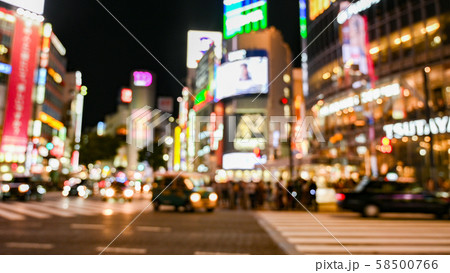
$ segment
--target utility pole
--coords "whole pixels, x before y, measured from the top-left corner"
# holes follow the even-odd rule
[[[430,94],[428,84],[429,79],[428,78],[428,74],[431,70],[430,67],[425,67],[423,71],[424,86],[425,100],[425,111],[426,121],[429,127],[429,123],[431,118],[431,109],[429,104],[430,98]],[[429,165],[430,163],[429,170],[430,170],[429,175],[430,178],[435,178],[435,167],[434,160],[433,139],[433,135],[430,129],[427,136],[430,138],[429,144],[430,144],[429,154]]]

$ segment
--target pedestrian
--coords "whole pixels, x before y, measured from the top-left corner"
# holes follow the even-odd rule
[[[284,189],[281,184],[282,182],[283,181],[276,183],[276,201],[277,209],[280,210],[284,209],[284,199],[283,201],[284,191],[285,193]]]
[[[309,188],[310,200],[308,205],[313,208],[311,209],[316,212],[318,211],[318,205],[316,200],[317,188],[317,184],[312,180],[309,184]]]
[[[247,191],[250,202],[250,208],[252,209],[256,209],[257,205],[256,194],[256,183],[254,182],[250,182],[247,186]]]
[[[294,209],[295,205],[295,200],[293,195],[294,191],[294,182],[291,180],[289,180],[287,187],[287,208],[290,209]]]
[[[258,208],[262,208],[264,206],[265,192],[265,186],[263,181],[259,181],[261,182],[257,183],[256,192],[257,206]]]

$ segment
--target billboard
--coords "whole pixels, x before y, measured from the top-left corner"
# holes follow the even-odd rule
[[[346,64],[357,65],[361,73],[365,75],[369,75],[370,54],[368,54],[367,43],[368,43],[367,30],[367,21],[363,16],[359,15],[354,15],[345,22],[345,23],[341,25],[342,41],[342,51],[343,63]],[[341,11],[346,9],[350,3],[346,1],[341,2]]]
[[[28,137],[28,126],[31,115],[32,103],[32,92],[37,64],[37,52],[39,47],[40,37],[40,24],[32,23],[26,23],[22,17],[17,16],[12,47],[12,51],[11,64],[12,68],[9,80],[7,102],[1,147],[1,152],[8,153],[25,153],[27,147]]]
[[[268,62],[268,57],[250,57],[243,60],[225,63],[218,67],[217,72],[217,85],[216,89],[215,100],[218,101],[224,98],[241,95],[250,94],[268,93],[268,81],[269,77]]]
[[[45,1],[46,0],[2,0],[1,1],[17,7],[23,8],[30,11],[34,12],[38,14],[43,14]]]
[[[193,69],[197,68],[199,62],[203,56],[209,49],[213,45],[215,46],[214,51],[216,58],[220,60],[222,57],[222,32],[207,31],[203,31],[191,30],[188,33],[187,59],[187,67]]]
[[[265,29],[267,26],[267,0],[224,0],[224,38],[229,39],[239,34],[248,33],[252,31],[257,31],[260,29]]]
[[[336,2],[336,0],[310,0],[309,3],[309,12],[310,20],[312,21],[316,19],[316,18],[330,7],[332,3]]]
[[[158,97],[157,102],[157,106],[159,110],[169,113],[172,113],[173,111],[173,98],[171,97]]]

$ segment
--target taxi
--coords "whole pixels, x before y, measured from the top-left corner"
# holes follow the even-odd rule
[[[164,173],[156,173],[154,176],[154,181],[152,189],[152,203],[155,211],[159,210],[161,205],[167,205],[174,206],[175,210],[181,207],[185,207],[185,211],[193,211],[199,209],[205,209],[209,212],[213,212],[217,205],[218,195],[214,192],[212,188],[207,186],[205,182],[205,176],[197,173],[188,173],[166,172]]]

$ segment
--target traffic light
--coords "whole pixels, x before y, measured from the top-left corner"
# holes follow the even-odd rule
[[[392,152],[392,148],[391,141],[389,138],[385,137],[384,136],[381,140],[381,144],[380,149],[381,152],[387,154]]]
[[[287,105],[289,101],[288,98],[284,97],[283,96],[280,100],[280,103],[283,105]]]

